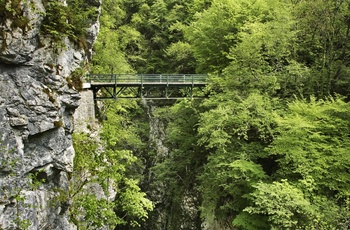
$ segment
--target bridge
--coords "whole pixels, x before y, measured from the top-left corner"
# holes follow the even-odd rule
[[[88,74],[86,77],[86,82],[82,85],[86,89],[92,89],[95,100],[126,98],[172,99],[188,97],[191,98],[201,98],[205,96],[202,90],[207,84],[208,75],[204,74]]]

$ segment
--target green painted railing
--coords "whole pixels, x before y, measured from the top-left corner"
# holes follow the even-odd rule
[[[159,83],[166,84],[205,84],[208,77],[208,75],[204,74],[88,74],[86,76],[87,82],[92,83],[112,83],[119,84],[117,83],[142,84],[155,84]]]

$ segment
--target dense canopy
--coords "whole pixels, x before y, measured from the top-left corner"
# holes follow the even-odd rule
[[[211,75],[210,83],[205,90],[209,97],[200,101],[183,100],[168,106],[152,103],[158,107],[157,111],[149,111],[140,103],[122,101],[109,107],[103,133],[109,149],[117,150],[117,160],[133,166],[128,170],[115,169],[117,173],[133,178],[123,182],[126,189],[133,189],[135,181],[140,180],[140,185],[144,190],[148,175],[156,176],[151,182],[165,188],[163,203],[167,212],[167,229],[180,229],[181,204],[184,194],[195,195],[200,224],[191,229],[199,229],[203,223],[214,229],[240,229],[244,230],[265,229],[350,229],[349,199],[350,191],[350,107],[348,103],[350,95],[350,0],[135,0],[104,0],[101,18],[101,31],[95,46],[91,71],[97,73],[207,73]],[[150,128],[146,119],[157,119],[165,123],[167,158],[155,160],[155,148],[148,134]],[[131,200],[144,204],[126,209],[126,193],[116,205],[133,218],[143,219],[150,207],[141,195],[132,194]],[[110,131],[119,132],[113,143],[109,136]],[[153,229],[156,223],[148,223],[144,226],[139,229]],[[149,221],[157,220],[153,212]],[[126,156],[120,156],[125,149]],[[124,220],[117,223],[126,225]],[[149,166],[150,161],[157,163]]]

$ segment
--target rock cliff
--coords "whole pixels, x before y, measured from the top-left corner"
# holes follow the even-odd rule
[[[73,71],[85,65],[99,28],[98,20],[90,22],[85,36],[86,42],[84,48],[75,41],[63,35],[59,41],[42,33],[42,23],[47,12],[48,1],[35,0],[19,1],[10,1],[2,0],[0,4],[5,4],[5,8],[0,9],[0,64],[0,229],[4,230],[13,229],[52,229],[67,230],[76,228],[69,221],[69,214],[67,210],[70,202],[68,197],[68,179],[73,166],[74,150],[72,146],[71,134],[74,127],[72,116],[79,103],[80,96],[70,78]],[[99,12],[100,1],[96,0],[86,1]]]

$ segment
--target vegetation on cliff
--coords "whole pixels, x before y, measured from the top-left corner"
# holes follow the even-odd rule
[[[85,41],[86,30],[92,23],[97,21],[98,15],[98,8],[90,5],[86,1],[78,0],[68,0],[64,3],[59,1],[44,0],[43,4],[46,10],[41,28],[42,34],[51,36],[55,41],[60,41],[63,37],[67,37],[76,42],[82,47],[86,47],[86,39]]]
[[[121,229],[122,226],[135,227],[139,226],[148,216],[148,212],[153,209],[153,205],[151,201],[146,198],[146,194],[142,192],[138,185],[141,176],[136,172],[140,171],[140,161],[131,150],[139,150],[143,144],[139,139],[139,135],[134,125],[131,125],[132,113],[135,117],[140,111],[135,102],[123,103],[107,103],[110,107],[107,112],[108,120],[103,121],[101,130],[98,137],[92,137],[83,133],[75,133],[73,137],[76,154],[74,161],[74,168],[70,185],[70,190],[68,196],[72,203],[70,207],[70,214],[72,222],[81,229],[93,229],[107,226],[113,229],[117,224]]]

